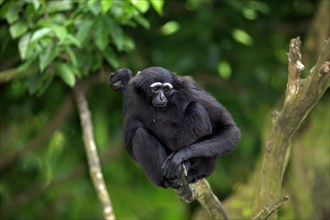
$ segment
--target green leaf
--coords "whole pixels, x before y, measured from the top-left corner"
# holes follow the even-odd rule
[[[104,16],[101,16],[97,21],[95,26],[94,41],[97,47],[102,51],[108,46],[109,42],[109,34],[108,30],[110,29],[110,32],[114,32],[117,31],[108,26]]]
[[[123,48],[123,33],[121,28],[118,24],[118,23],[108,17],[107,22],[108,28],[110,32],[110,34],[114,43],[118,49],[118,50],[122,50]]]
[[[13,2],[8,2],[1,8],[1,12],[4,12],[4,16],[8,22],[10,24],[11,24],[17,20],[19,16],[19,12],[21,8],[21,6],[20,2],[16,2],[12,1]]]
[[[25,22],[21,20],[19,20],[16,22],[12,25],[11,25],[9,30],[11,35],[13,39],[15,39],[22,35],[26,32],[28,28]]]
[[[37,92],[37,96],[43,95],[42,94],[48,87],[51,83],[53,79],[54,75],[50,73],[45,73],[44,75],[43,73],[41,80],[40,79],[40,84]]]
[[[139,14],[140,15],[136,15],[134,18],[138,24],[142,25],[144,28],[148,29],[150,28],[150,24],[148,20]]]
[[[68,33],[66,26],[54,25],[50,27],[54,32],[57,37],[58,37],[59,41],[59,45],[74,45],[78,47],[81,47],[81,44],[79,40],[74,36]]]
[[[243,12],[243,15],[246,19],[251,20],[255,20],[257,17],[257,12],[254,10],[250,8],[244,8],[242,12]]]
[[[102,8],[100,2],[95,0],[90,0],[92,1],[88,1],[87,5],[89,10],[93,13],[94,16],[96,16],[100,14],[102,10]]]
[[[131,0],[131,3],[142,13],[146,13],[144,12],[148,11],[149,7],[149,2],[145,0]]]
[[[72,47],[66,46],[65,49],[65,51],[69,57],[71,62],[73,66],[73,67],[77,67],[78,65],[78,64],[75,53],[74,52],[71,48]]]
[[[62,132],[58,130],[56,131],[55,131],[48,145],[47,151],[43,154],[42,159],[42,175],[43,181],[45,185],[49,185],[52,181],[56,172],[58,169],[57,165],[60,161],[62,156],[65,144],[66,138],[63,132]]]
[[[161,33],[165,35],[169,35],[173,34],[179,30],[180,28],[180,26],[178,22],[174,21],[170,21],[166,23],[160,28]]]
[[[51,26],[51,28],[55,33],[55,34],[59,39],[61,41],[65,39],[67,37],[68,33],[68,32],[65,26],[56,25],[52,25],[54,26]]]
[[[93,22],[91,21],[83,21],[78,27],[78,31],[76,35],[76,39],[80,42],[81,45],[83,45],[88,36],[90,32],[91,26],[92,28]]]
[[[105,51],[103,53],[104,58],[105,58],[109,65],[115,68],[118,68],[119,66],[119,62],[118,57],[117,57],[115,52],[109,47],[107,47]]]
[[[41,72],[43,72],[46,67],[51,63],[58,54],[58,47],[56,45],[52,44],[53,45],[48,45],[44,50],[44,51],[39,57],[39,67]]]
[[[29,45],[31,34],[32,33],[27,33],[21,37],[18,43],[18,48],[21,59],[24,60],[27,58],[27,53]]]
[[[74,1],[46,1],[47,11],[48,13],[52,13],[62,11],[67,11],[72,9],[72,3],[73,5]]]
[[[87,53],[86,50],[81,50],[75,54],[77,59],[78,66],[77,69],[79,69],[80,73],[86,75],[91,72],[90,70],[92,65],[94,64],[94,60],[96,57],[97,56],[93,56],[91,53]]]
[[[51,140],[49,142],[47,151],[47,155],[48,155],[50,160],[59,159],[60,159],[59,157],[64,151],[64,144],[66,140],[66,135],[60,130],[56,130],[52,136]]]
[[[229,79],[231,76],[232,71],[231,67],[229,63],[225,61],[221,61],[218,65],[218,72],[221,77],[225,79]]]
[[[132,50],[136,47],[135,46],[133,39],[127,36],[124,36],[123,39],[123,49],[127,51]]]
[[[101,3],[102,11],[104,14],[111,8],[113,1],[111,0],[101,0]]]
[[[62,62],[60,62],[56,64],[56,69],[57,73],[68,86],[72,87],[74,86],[76,81],[75,77],[74,72],[71,67],[67,64]]]
[[[25,83],[25,88],[26,86],[30,94],[35,94],[38,96],[40,96],[46,89],[50,84],[53,78],[53,74],[44,74],[39,73],[32,75],[29,77],[27,79]]]
[[[232,35],[233,37],[236,41],[241,43],[247,46],[251,46],[253,43],[253,38],[248,34],[244,31],[240,29],[235,29],[234,31],[233,29]]]
[[[40,6],[41,1],[39,0],[29,0],[31,1],[33,5],[35,10],[38,10]]]
[[[40,86],[41,76],[38,74],[34,74],[36,75],[33,75],[27,78],[26,83],[25,81],[25,86],[28,90],[30,95],[31,94],[35,94],[38,90]]]
[[[81,44],[78,39],[74,36],[70,34],[68,34],[66,39],[64,40],[67,42],[71,45],[75,45],[76,47],[81,48]]]
[[[163,13],[163,9],[162,11],[164,2],[163,0],[150,0],[152,6],[159,15],[162,15]]]
[[[94,3],[98,1],[96,0],[90,0],[88,1],[87,2],[87,6],[90,7],[94,4],[96,4]]]
[[[33,35],[31,39],[31,43],[32,42],[38,41],[41,38],[50,34],[53,31],[49,28],[47,27],[43,27],[45,28],[38,29]]]

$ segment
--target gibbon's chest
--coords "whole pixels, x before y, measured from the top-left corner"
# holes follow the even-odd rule
[[[178,146],[180,138],[178,134],[180,133],[178,130],[180,126],[179,127],[181,120],[180,115],[175,114],[161,113],[155,113],[151,115],[150,116],[147,127],[169,150],[174,150],[182,146]]]
[[[164,113],[155,113],[150,115],[148,122],[150,129],[154,131],[162,131],[158,133],[161,135],[161,134],[165,135],[168,133],[174,133],[170,131],[172,131],[178,128],[181,120],[179,116],[178,118],[178,115],[172,115]]]

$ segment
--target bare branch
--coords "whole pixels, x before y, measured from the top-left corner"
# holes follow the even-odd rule
[[[215,194],[213,192],[208,182],[204,179],[200,179],[194,183],[196,187],[197,200],[207,211],[213,219],[222,220],[227,220],[229,219],[224,209],[222,204]]]
[[[197,200],[208,213],[212,219],[219,220],[227,220],[229,219],[226,213],[222,204],[215,194],[213,192],[207,180],[205,179],[201,179],[196,181],[196,182],[189,184],[185,181],[184,177],[179,180],[184,184],[181,188],[177,189],[176,191],[181,200],[186,203],[189,203],[195,200]]]
[[[301,43],[299,37],[290,41],[290,49],[288,55],[288,69],[289,73],[285,99],[284,104],[281,110],[272,115],[273,119],[273,125],[271,135],[266,144],[266,149],[262,165],[260,176],[260,181],[254,205],[254,215],[258,213],[265,207],[270,206],[272,202],[278,200],[281,196],[281,190],[283,177],[289,157],[290,151],[290,141],[294,133],[300,126],[302,122],[316,104],[320,98],[329,87],[330,83],[330,39],[327,40],[322,52],[316,64],[306,79],[301,79],[300,74],[303,69],[301,61],[300,46]],[[270,217],[276,219],[276,214]]]
[[[98,194],[98,196],[103,206],[103,211],[105,219],[110,220],[114,220],[115,218],[110,198],[106,188],[100,164],[99,157],[97,153],[96,145],[94,139],[92,122],[90,112],[88,108],[87,101],[85,96],[84,91],[80,83],[77,83],[74,89],[74,93],[79,112],[80,119],[83,132],[83,139],[84,143],[91,175],[94,186]]]
[[[276,202],[270,206],[263,209],[251,220],[265,220],[269,217],[275,212],[285,203],[289,200],[289,198],[288,196],[284,196],[282,199]]]

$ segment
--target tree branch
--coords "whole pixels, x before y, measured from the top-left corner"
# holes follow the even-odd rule
[[[215,194],[213,192],[207,180],[205,179],[200,179],[194,183],[195,187],[197,201],[203,206],[212,218],[212,219],[221,220],[227,220],[229,219],[226,213],[222,204]]]
[[[17,67],[1,71],[0,74],[0,83],[8,82],[13,80],[16,79],[25,77],[36,72],[37,71],[37,67],[35,66],[31,67],[30,67],[26,69],[25,69],[21,67]]]
[[[228,220],[228,217],[224,209],[222,204],[213,192],[207,180],[205,179],[200,179],[193,183],[189,184],[185,176],[184,172],[184,168],[182,166],[178,168],[181,169],[181,175],[178,180],[181,185],[181,187],[175,190],[178,195],[183,202],[188,203],[193,202],[191,201],[197,200],[208,213],[212,219],[221,220]]]
[[[273,117],[273,125],[271,135],[266,144],[266,149],[263,161],[259,180],[260,180],[254,206],[254,215],[258,213],[265,207],[269,207],[273,201],[279,200],[281,194],[281,187],[284,174],[289,157],[290,149],[290,139],[300,126],[302,122],[318,101],[325,91],[329,88],[330,82],[330,38],[327,40],[322,52],[316,64],[310,72],[309,76],[305,79],[301,79],[300,75],[305,66],[301,62],[300,45],[301,43],[299,37],[291,40],[290,45],[290,49],[288,55],[288,69],[289,75],[284,104],[280,112],[274,112]],[[276,220],[276,212],[269,217]]]
[[[94,139],[93,133],[93,129],[90,112],[88,108],[87,101],[85,96],[84,91],[79,81],[74,88],[74,93],[79,112],[80,119],[83,132],[83,139],[84,143],[91,175],[94,186],[98,194],[98,196],[103,206],[103,212],[105,219],[110,220],[114,220],[115,218],[110,198],[106,188],[100,164],[99,157],[97,153],[96,145]]]

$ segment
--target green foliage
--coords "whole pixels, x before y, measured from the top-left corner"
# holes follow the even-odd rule
[[[113,68],[119,68],[118,52],[127,52],[134,49],[134,42],[123,30],[124,26],[136,27],[136,25],[141,25],[146,28],[150,27],[149,22],[144,18],[142,14],[147,12],[151,5],[160,15],[162,12],[163,1],[138,1],[134,0],[128,1],[99,0],[83,1],[23,1],[9,0],[4,3],[0,11],[0,18],[6,19],[10,35],[12,39],[18,39],[18,46],[19,54],[25,69],[28,69],[36,65],[39,67],[37,72],[27,77],[26,86],[30,92],[40,94],[44,91],[49,84],[48,79],[54,79],[48,75],[55,76],[60,76],[64,83],[71,87],[75,85],[76,78],[81,78],[98,71],[104,68],[104,62]],[[38,73],[39,83],[31,83]]]

